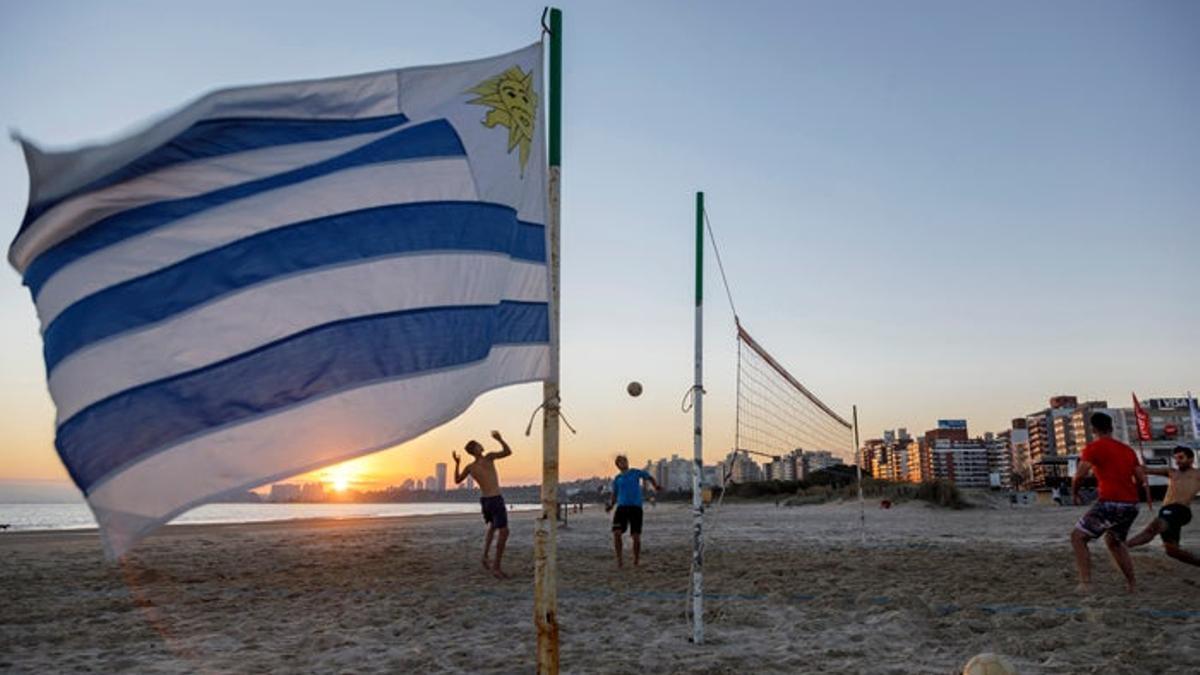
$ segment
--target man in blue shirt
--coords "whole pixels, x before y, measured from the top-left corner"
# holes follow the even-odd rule
[[[612,527],[614,546],[618,567],[623,567],[623,534],[627,528],[630,530],[633,544],[633,563],[637,567],[640,557],[640,538],[643,520],[642,497],[642,480],[648,481],[657,492],[663,489],[648,472],[638,469],[630,469],[628,460],[623,454],[616,457],[616,465],[620,472],[613,482],[611,496],[606,508],[606,513],[616,506],[616,512],[613,519]]]

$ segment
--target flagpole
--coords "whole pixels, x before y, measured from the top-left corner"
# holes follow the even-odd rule
[[[703,352],[702,347],[703,328],[702,317],[703,283],[703,258],[704,192],[696,192],[695,270],[695,317],[694,332],[695,338],[693,403],[694,425],[694,462],[692,476],[693,549],[692,568],[692,583],[693,643],[698,645],[704,642],[703,609],[703,564],[702,535],[704,511],[701,482],[703,472],[702,417],[703,382],[702,371]]]
[[[560,326],[560,217],[562,38],[562,11],[551,7],[550,18],[548,147],[548,204],[547,225],[549,244],[550,294],[549,318],[550,346],[550,373],[543,385],[543,460],[541,490],[541,515],[536,525],[534,548],[534,618],[537,634],[537,672],[543,675],[556,675],[559,671],[559,629],[557,618],[557,512],[559,436]]]
[[[1190,390],[1186,392],[1186,401],[1189,411],[1189,415],[1192,427],[1193,443],[1194,447],[1200,448],[1200,411]]]
[[[1152,440],[1152,433],[1150,419],[1141,406],[1134,392],[1130,392],[1133,400],[1135,416],[1137,422],[1138,436],[1138,450],[1137,454],[1140,466],[1145,467],[1145,462],[1143,440]],[[1153,506],[1153,499],[1148,475],[1143,474],[1143,484],[1146,494],[1146,498],[1147,504],[1152,512]]]

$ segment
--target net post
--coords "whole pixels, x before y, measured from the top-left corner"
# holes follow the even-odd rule
[[[559,671],[559,629],[557,618],[557,511],[560,405],[559,325],[560,313],[560,244],[561,214],[560,191],[561,133],[562,11],[556,8],[550,8],[549,87],[549,158],[547,233],[549,242],[550,295],[549,320],[550,338],[549,375],[543,384],[543,432],[541,497],[541,513],[536,525],[534,540],[534,620],[537,636],[537,672],[541,675],[556,675]]]
[[[863,457],[859,437],[859,430],[857,412],[857,405],[852,405],[853,436],[856,460],[856,469],[858,488],[858,495],[860,507],[860,541],[865,546],[865,502],[862,479],[862,469]]]
[[[702,317],[703,291],[703,248],[704,192],[696,192],[695,269],[695,324],[693,410],[694,431],[693,438],[694,453],[692,476],[692,510],[693,520],[691,605],[693,614],[692,641],[695,645],[703,644],[704,638],[703,613],[703,562],[702,537],[704,508],[701,483],[703,472],[702,421],[703,379],[702,374],[703,351],[702,347],[703,327]]]

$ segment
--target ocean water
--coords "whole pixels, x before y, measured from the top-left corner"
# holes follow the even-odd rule
[[[174,519],[172,523],[225,523],[258,522],[311,518],[357,518],[479,513],[479,505],[475,503],[437,503],[334,504],[300,503],[278,504],[211,504],[198,507]],[[96,528],[96,523],[89,508],[84,503],[0,503],[0,525],[8,524],[9,528],[0,533],[22,530],[66,530]],[[532,504],[513,504],[512,511],[536,510],[540,506]]]

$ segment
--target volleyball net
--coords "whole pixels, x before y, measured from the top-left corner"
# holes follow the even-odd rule
[[[726,464],[727,479],[733,482],[750,482],[756,480],[800,480],[818,471],[856,462],[851,424],[822,401],[793,375],[745,330],[739,321],[737,325],[738,354],[737,359],[735,455]]]

